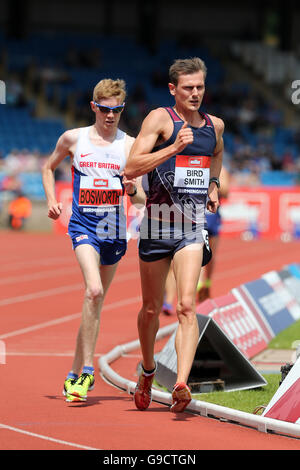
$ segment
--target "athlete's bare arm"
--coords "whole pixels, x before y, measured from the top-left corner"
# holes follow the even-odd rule
[[[222,198],[228,198],[230,189],[230,175],[227,169],[223,166],[220,174],[220,182],[219,197]]]
[[[171,130],[172,122],[167,112],[162,108],[157,108],[149,113],[143,122],[141,130],[132,147],[125,169],[125,176],[130,179],[148,173],[174,155],[180,152],[189,144],[193,142],[193,134],[191,128],[187,127],[187,123],[184,123],[177,135],[175,142],[167,147],[152,153],[151,152],[157,143],[164,141],[171,135]]]
[[[136,193],[131,199],[131,203],[145,205],[146,199],[146,195],[143,189],[142,184],[142,177],[134,178],[130,179],[125,176],[123,171],[123,183],[127,194],[132,194]],[[125,150],[127,161],[129,156],[131,148],[136,140],[132,137],[127,135],[125,143]]]
[[[210,173],[210,178],[216,177],[219,178],[221,172],[222,166],[224,145],[223,140],[224,126],[224,122],[220,119],[214,116],[210,116],[214,125],[216,134],[216,145],[214,153],[213,158],[211,158]],[[207,208],[210,212],[215,213],[219,206],[219,194],[217,186],[215,183],[210,183],[208,190],[208,199]]]
[[[55,191],[55,183],[54,172],[63,159],[68,156],[73,157],[78,137],[79,129],[65,131],[58,140],[54,150],[42,168],[42,179],[48,206],[48,217],[56,220],[60,215],[62,211],[62,203],[57,201]]]

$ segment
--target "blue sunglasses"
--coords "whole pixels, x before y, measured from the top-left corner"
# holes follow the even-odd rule
[[[102,113],[107,114],[111,111],[115,114],[118,114],[122,112],[125,106],[125,101],[122,105],[118,105],[113,107],[102,105],[99,104],[94,101],[93,103],[97,106]]]

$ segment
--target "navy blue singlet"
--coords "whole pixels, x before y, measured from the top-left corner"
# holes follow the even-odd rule
[[[163,204],[176,207],[187,218],[197,223],[204,222],[205,218],[204,214],[209,183],[209,174],[210,160],[213,156],[216,145],[216,136],[214,126],[209,116],[205,113],[199,112],[205,121],[202,127],[191,127],[194,137],[193,143],[186,146],[184,150],[177,155],[171,157],[148,174],[148,181],[149,189],[146,206],[149,218],[153,217],[153,206]],[[172,108],[166,108],[173,122],[173,130],[172,134],[168,140],[160,145],[154,148],[153,152],[160,150],[174,143],[177,135],[183,124],[183,121]]]

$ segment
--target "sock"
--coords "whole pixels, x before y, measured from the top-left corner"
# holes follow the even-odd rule
[[[84,366],[82,372],[83,373],[87,373],[91,375],[94,375],[94,367],[90,366]]]
[[[163,308],[170,310],[172,310],[173,306],[170,304],[166,302],[163,303]]]
[[[77,380],[78,376],[78,375],[74,373],[71,371],[70,371],[67,376],[67,379],[73,379]]]
[[[204,283],[201,281],[199,281],[197,285],[197,292],[201,290],[200,289],[204,286]]]
[[[143,373],[146,375],[151,375],[156,371],[156,367],[155,365],[154,369],[150,370],[146,370],[143,366],[142,364]]]
[[[197,292],[199,292],[202,287],[210,288],[212,283],[210,279],[206,279],[204,282],[200,281],[198,282],[197,287]]]

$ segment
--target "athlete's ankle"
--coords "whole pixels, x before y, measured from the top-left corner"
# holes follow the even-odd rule
[[[84,366],[82,372],[83,373],[87,373],[91,375],[94,375],[94,367],[92,366]]]
[[[151,375],[155,372],[156,368],[156,363],[153,368],[147,369],[145,368],[143,364],[142,365],[143,373],[147,375]]]

